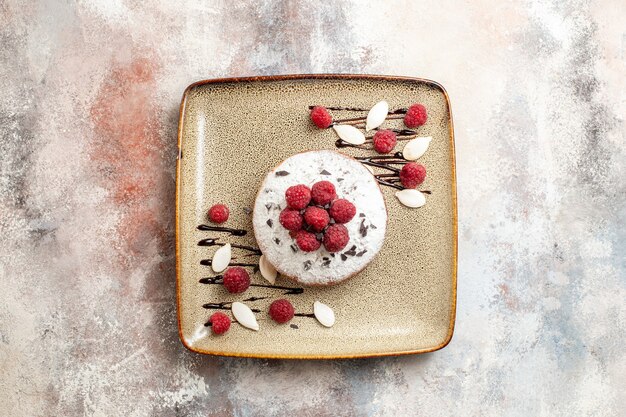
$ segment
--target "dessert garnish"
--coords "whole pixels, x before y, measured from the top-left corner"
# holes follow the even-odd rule
[[[335,124],[333,128],[341,140],[342,140],[349,144],[354,145],[361,145],[366,142],[366,138],[363,132],[351,125]]]
[[[426,109],[422,104],[416,103],[405,109],[390,110],[387,101],[380,101],[369,110],[366,116],[332,120],[329,110],[363,112],[367,110],[353,107],[334,107],[310,106],[312,119],[317,126],[321,128],[332,126],[339,137],[335,144],[338,148],[349,147],[360,149],[374,149],[377,153],[384,155],[392,152],[400,140],[409,140],[402,152],[396,152],[393,156],[369,157],[362,157],[358,158],[375,177],[380,184],[402,190],[419,186],[425,180],[426,170],[423,165],[416,164],[412,162],[421,157],[429,147],[432,137],[418,137],[415,129],[425,124],[428,118]],[[403,118],[405,126],[411,129],[384,129],[380,128],[386,120]],[[397,198],[401,202],[410,201],[409,207],[416,207],[415,198]],[[382,173],[376,173],[372,167],[378,167],[392,172]],[[323,113],[325,123],[315,123]],[[377,131],[371,136],[366,136],[362,130],[366,132]],[[424,198],[424,194],[431,194],[425,190],[420,197]],[[392,165],[404,165],[401,169]],[[408,193],[409,196],[415,196],[415,193]]]
[[[305,252],[313,252],[320,248],[322,241],[326,250],[331,253],[340,251],[346,246],[349,240],[348,230],[341,223],[346,223],[354,217],[356,209],[352,203],[345,199],[338,200],[335,186],[329,181],[324,181],[315,182],[310,190],[306,185],[300,184],[288,188],[285,193],[287,208],[282,211],[279,217],[281,225],[286,229],[294,233],[295,240],[299,249]],[[331,213],[333,224],[331,224]]]
[[[399,175],[402,185],[406,188],[415,188],[423,182],[426,176],[426,170],[424,166],[415,162],[411,162],[404,165],[400,171]]]
[[[295,310],[291,303],[286,299],[280,299],[272,302],[269,308],[268,312],[271,318],[276,322],[280,324],[283,324],[291,320],[294,316]]]
[[[366,123],[365,128],[366,132],[378,127],[383,124],[387,116],[389,109],[389,104],[385,101],[380,101],[371,108],[366,118]]]
[[[252,330],[259,331],[259,325],[253,312],[248,306],[240,302],[233,302],[231,308],[233,315],[239,324],[243,326]]]
[[[230,293],[242,293],[246,291],[249,287],[251,282],[250,277],[248,273],[244,268],[240,267],[229,267],[225,272],[223,276],[223,284],[225,289]]]
[[[219,273],[225,270],[228,266],[231,261],[232,251],[231,245],[232,244],[228,243],[216,250],[214,254],[212,259],[211,266],[214,272]]]
[[[231,324],[231,320],[226,314],[219,312],[214,312],[210,317],[208,323],[211,327],[213,334],[218,335],[223,334],[229,330]]]
[[[318,301],[315,301],[313,311],[314,309],[314,316],[323,326],[328,327],[332,327],[335,322],[335,316],[333,310],[329,306]]]
[[[418,208],[423,206],[427,202],[423,193],[417,190],[413,189],[405,189],[395,193],[395,195],[402,204],[410,208]]]
[[[209,220],[214,223],[219,224],[223,223],[227,221],[229,216],[229,210],[227,206],[223,204],[217,204],[212,206],[209,210],[207,214]]]
[[[406,159],[410,161],[414,161],[418,159],[425,153],[428,148],[431,141],[432,141],[432,137],[429,136],[425,137],[417,137],[407,142],[402,151],[402,156]]]
[[[319,128],[324,129],[330,127],[333,121],[332,117],[326,108],[322,106],[316,106],[311,109],[311,114],[310,114],[312,122]]]
[[[389,129],[384,129],[376,132],[372,138],[373,142],[374,148],[378,153],[382,154],[386,154],[392,151],[395,147],[397,143],[397,138],[396,133]]]
[[[262,276],[271,284],[275,284],[277,276],[277,272],[273,265],[269,263],[264,255],[261,255],[259,261],[259,269]]]
[[[421,104],[414,104],[410,106],[404,118],[404,123],[407,127],[412,128],[418,127],[424,125],[427,120],[427,112],[425,107]]]

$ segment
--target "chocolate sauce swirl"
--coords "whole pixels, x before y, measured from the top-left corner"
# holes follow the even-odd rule
[[[203,239],[198,242],[198,246],[223,246],[227,243],[223,243],[217,242],[219,240],[215,238],[206,238],[208,239]],[[245,245],[233,244],[231,242],[231,247],[240,249],[245,250],[257,255],[261,255],[263,253],[259,250],[260,249]]]
[[[379,184],[401,190],[406,189],[401,184],[399,176],[401,169],[393,165],[404,165],[410,162],[403,157],[402,152],[397,152],[392,155],[378,155],[366,157],[355,157],[358,161],[365,165],[379,168],[391,171],[391,173],[373,174]],[[419,190],[423,193],[431,195],[431,191],[425,190]]]
[[[242,229],[236,229],[219,226],[215,226],[203,224],[198,226],[197,225],[197,229],[201,231],[214,231],[218,232],[227,233],[234,236],[245,236],[247,233],[247,231]]]
[[[337,139],[335,142],[335,146],[338,148],[344,148],[348,147],[360,149],[364,149],[368,150],[373,149],[373,136],[368,136],[363,144],[357,145],[351,144],[341,139]],[[409,129],[388,129],[395,133],[398,141],[410,140],[417,137],[417,132]],[[379,130],[377,128],[373,130]]]
[[[230,310],[233,302],[218,302],[216,303],[206,303],[202,305],[203,308],[208,309]],[[243,302],[250,302],[265,299],[269,297],[252,297],[247,299],[243,300]],[[261,309],[251,308],[251,312],[260,313]]]
[[[231,266],[252,267],[257,268],[259,267],[258,263],[254,263],[236,262],[232,262],[228,264]],[[212,259],[202,259],[200,262],[201,265],[206,266],[212,266]]]
[[[292,295],[301,294],[305,291],[303,288],[283,286],[278,285],[266,284],[261,284],[251,283],[250,286],[253,287],[267,288],[281,290],[286,291],[282,294],[287,295]],[[223,275],[218,275],[214,277],[208,277],[200,279],[199,283],[203,284],[216,285],[223,285]]]
[[[327,111],[328,110],[335,111],[344,111],[365,112],[369,112],[369,109],[360,108],[356,107],[352,107],[330,106],[326,106]],[[391,115],[396,114],[404,114],[409,110],[406,108],[398,108],[400,109],[391,110],[387,113]],[[309,108],[311,111],[314,107],[318,107],[315,105],[310,105]]]

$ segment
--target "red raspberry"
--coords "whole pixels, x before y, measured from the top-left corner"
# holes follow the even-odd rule
[[[210,316],[209,321],[211,325],[212,332],[217,335],[220,335],[224,333],[229,330],[231,324],[231,320],[226,314],[219,312],[215,312]]]
[[[319,128],[322,129],[328,128],[332,123],[332,117],[326,108],[322,106],[317,106],[312,109],[310,114],[312,122]]]
[[[295,311],[293,306],[288,300],[284,299],[279,299],[272,302],[269,308],[269,314],[272,319],[276,322],[282,324],[287,322],[291,320],[294,316]]]
[[[311,200],[311,191],[306,185],[299,184],[288,188],[285,193],[286,200],[289,207],[293,209],[299,210],[304,209],[308,205]]]
[[[426,170],[424,166],[414,162],[411,162],[403,166],[399,174],[402,185],[406,188],[415,188],[423,182],[426,176]]]
[[[322,245],[316,238],[315,234],[303,230],[299,230],[296,235],[296,242],[298,246],[302,251],[307,252],[311,252],[317,250]]]
[[[279,220],[280,224],[286,229],[292,231],[296,231],[302,229],[303,220],[301,215],[298,210],[295,210],[287,208],[280,213]]]
[[[404,122],[407,127],[412,128],[418,127],[426,123],[427,119],[427,112],[425,107],[421,104],[414,104],[410,106],[404,118]]]
[[[328,204],[333,201],[337,197],[335,187],[331,182],[327,181],[321,181],[316,183],[312,186],[311,193],[311,198],[314,203],[322,206]]]
[[[392,151],[396,145],[397,141],[396,135],[393,131],[389,130],[381,130],[374,133],[373,140],[374,148],[379,154],[384,154],[388,153]]]
[[[324,246],[328,252],[337,252],[343,249],[347,244],[349,240],[349,236],[347,228],[341,224],[333,224],[327,228],[324,237]]]
[[[307,224],[316,232],[320,232],[329,224],[330,218],[328,212],[324,209],[319,207],[313,206],[309,206],[304,213],[304,219]]]
[[[356,209],[354,205],[349,201],[344,199],[338,199],[332,203],[329,212],[331,217],[338,223],[347,223],[354,217],[356,213]]]
[[[227,206],[223,204],[216,204],[211,207],[208,212],[208,217],[211,222],[219,224],[226,222],[229,217],[229,210]]]
[[[250,277],[248,273],[244,268],[240,267],[229,267],[225,272],[223,276],[223,284],[226,289],[229,293],[241,293],[245,292],[248,288],[250,284]]]

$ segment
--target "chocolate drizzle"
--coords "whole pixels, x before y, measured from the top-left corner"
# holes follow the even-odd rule
[[[401,185],[401,182],[399,176],[401,169],[393,165],[404,165],[410,162],[403,157],[402,152],[397,152],[392,155],[378,155],[366,157],[356,157],[362,164],[391,171],[391,173],[373,174],[379,184],[402,190],[406,188]],[[431,191],[425,190],[424,191],[420,190],[422,193],[431,194]]]
[[[245,236],[247,233],[247,231],[242,229],[236,229],[219,226],[215,226],[203,224],[198,226],[197,225],[197,229],[201,231],[213,231],[227,233],[230,235],[237,236]]]
[[[255,269],[255,270],[259,267],[258,263],[248,263],[236,262],[232,262],[228,264],[231,266],[252,267],[256,268]],[[204,259],[200,261],[200,264],[204,266],[212,266],[212,259]]]
[[[351,107],[331,106],[325,106],[327,110],[338,111],[344,111],[365,112],[369,112],[369,109],[360,108],[356,107]],[[400,108],[398,109],[392,110],[387,113],[391,115],[396,114],[404,114],[409,110],[406,108]],[[315,105],[310,105],[309,108],[310,110],[317,106]]]
[[[367,136],[365,141],[362,145],[357,145],[351,144],[341,139],[337,139],[335,142],[335,146],[338,148],[343,148],[350,147],[360,149],[373,149],[373,136]],[[417,137],[417,132],[409,129],[388,129],[396,133],[397,141],[403,141],[412,139]],[[379,130],[378,128],[373,130]]]
[[[202,308],[208,309],[231,310],[232,302],[220,302],[218,303],[209,303],[203,304]],[[243,300],[245,302],[250,302],[264,299],[269,297],[253,297]],[[261,309],[251,308],[251,312],[260,313]]]
[[[208,239],[203,239],[198,242],[198,246],[223,246],[226,244],[217,242],[218,238],[206,238]],[[240,249],[245,250],[257,255],[261,255],[263,253],[259,249],[249,246],[245,245],[233,244],[231,242],[231,247]]]
[[[259,284],[251,283],[250,286],[252,287],[267,288],[281,290],[286,291],[282,294],[288,295],[289,294],[301,294],[304,292],[304,288],[265,284]],[[223,285],[223,275],[218,275],[214,277],[208,277],[200,279],[199,283],[203,284],[216,285]]]
[[[222,284],[223,282],[223,275],[218,275],[214,277],[208,277],[200,279],[199,282],[203,284]]]
[[[304,293],[304,288],[284,286],[269,284],[261,284],[251,283],[250,287],[268,288],[282,291],[282,295],[295,295]],[[212,231],[226,233],[233,236],[246,236],[247,230],[229,228],[225,227],[208,225],[198,225],[197,229],[203,231]],[[222,310],[231,310],[233,301],[225,302],[206,303],[201,306],[205,309]],[[199,279],[199,284],[214,285],[223,285],[224,276],[220,274],[212,277],[207,277]],[[262,256],[262,252],[257,248],[250,246],[231,243],[231,247],[250,252],[244,256],[255,255]],[[206,247],[211,246],[224,246],[226,243],[219,242],[219,238],[205,238],[198,241],[198,246]],[[253,267],[255,272],[259,271],[259,263],[235,262],[230,261],[229,266]],[[259,297],[253,296],[241,301],[246,302],[252,302],[271,298],[267,296]],[[204,266],[212,266],[212,259],[201,259],[200,264]],[[297,316],[308,317],[313,317],[312,314],[298,313]],[[257,308],[251,308],[252,312],[257,313],[262,311]],[[209,319],[204,325],[209,328],[212,325]],[[280,244],[280,239],[275,239],[276,244]],[[268,225],[272,228],[272,223],[268,220]],[[293,251],[297,251],[297,249],[292,246]],[[274,206],[270,206],[268,210]]]

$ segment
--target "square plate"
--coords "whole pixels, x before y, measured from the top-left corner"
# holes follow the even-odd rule
[[[362,75],[296,75],[212,80],[195,83],[186,89],[181,103],[178,138],[176,238],[178,319],[181,342],[190,350],[207,354],[250,357],[319,359],[365,357],[430,352],[446,346],[453,334],[456,297],[457,233],[456,188],[453,129],[448,95],[440,84],[425,79]],[[201,239],[220,237],[221,241],[255,246],[251,212],[257,191],[267,173],[288,156],[308,150],[335,149],[336,136],[333,129],[318,130],[309,122],[309,104],[369,108],[380,100],[386,100],[392,109],[406,107],[415,102],[423,103],[429,111],[428,123],[418,129],[418,135],[433,137],[428,151],[419,160],[428,170],[427,180],[418,188],[431,191],[425,206],[415,210],[402,206],[394,196],[395,189],[382,186],[388,209],[387,233],[382,250],[366,269],[344,283],[329,287],[304,288],[302,293],[284,295],[285,290],[253,286],[244,294],[229,294],[219,285],[202,284],[199,279],[214,276],[210,267],[201,265],[201,259],[210,259],[216,247],[198,246]],[[251,298],[262,298],[247,303],[256,313],[261,328],[257,333],[234,323],[228,333],[214,337],[205,325],[213,310],[202,307],[208,303],[227,303]],[[298,313],[312,313],[313,302],[318,300],[332,307],[338,320],[332,328],[324,328],[312,317],[296,317],[287,325],[276,325],[266,313],[271,300],[288,297]],[[247,230],[247,236],[238,237],[196,229],[205,222],[207,209],[217,202],[228,205],[231,212],[227,227]],[[354,156],[372,155],[373,151],[346,148],[339,151]],[[279,276],[275,285],[291,287],[301,286]],[[258,272],[252,275],[252,283],[267,284]],[[384,126],[402,127],[402,120],[389,120]],[[355,117],[353,112],[332,112],[339,117]]]

